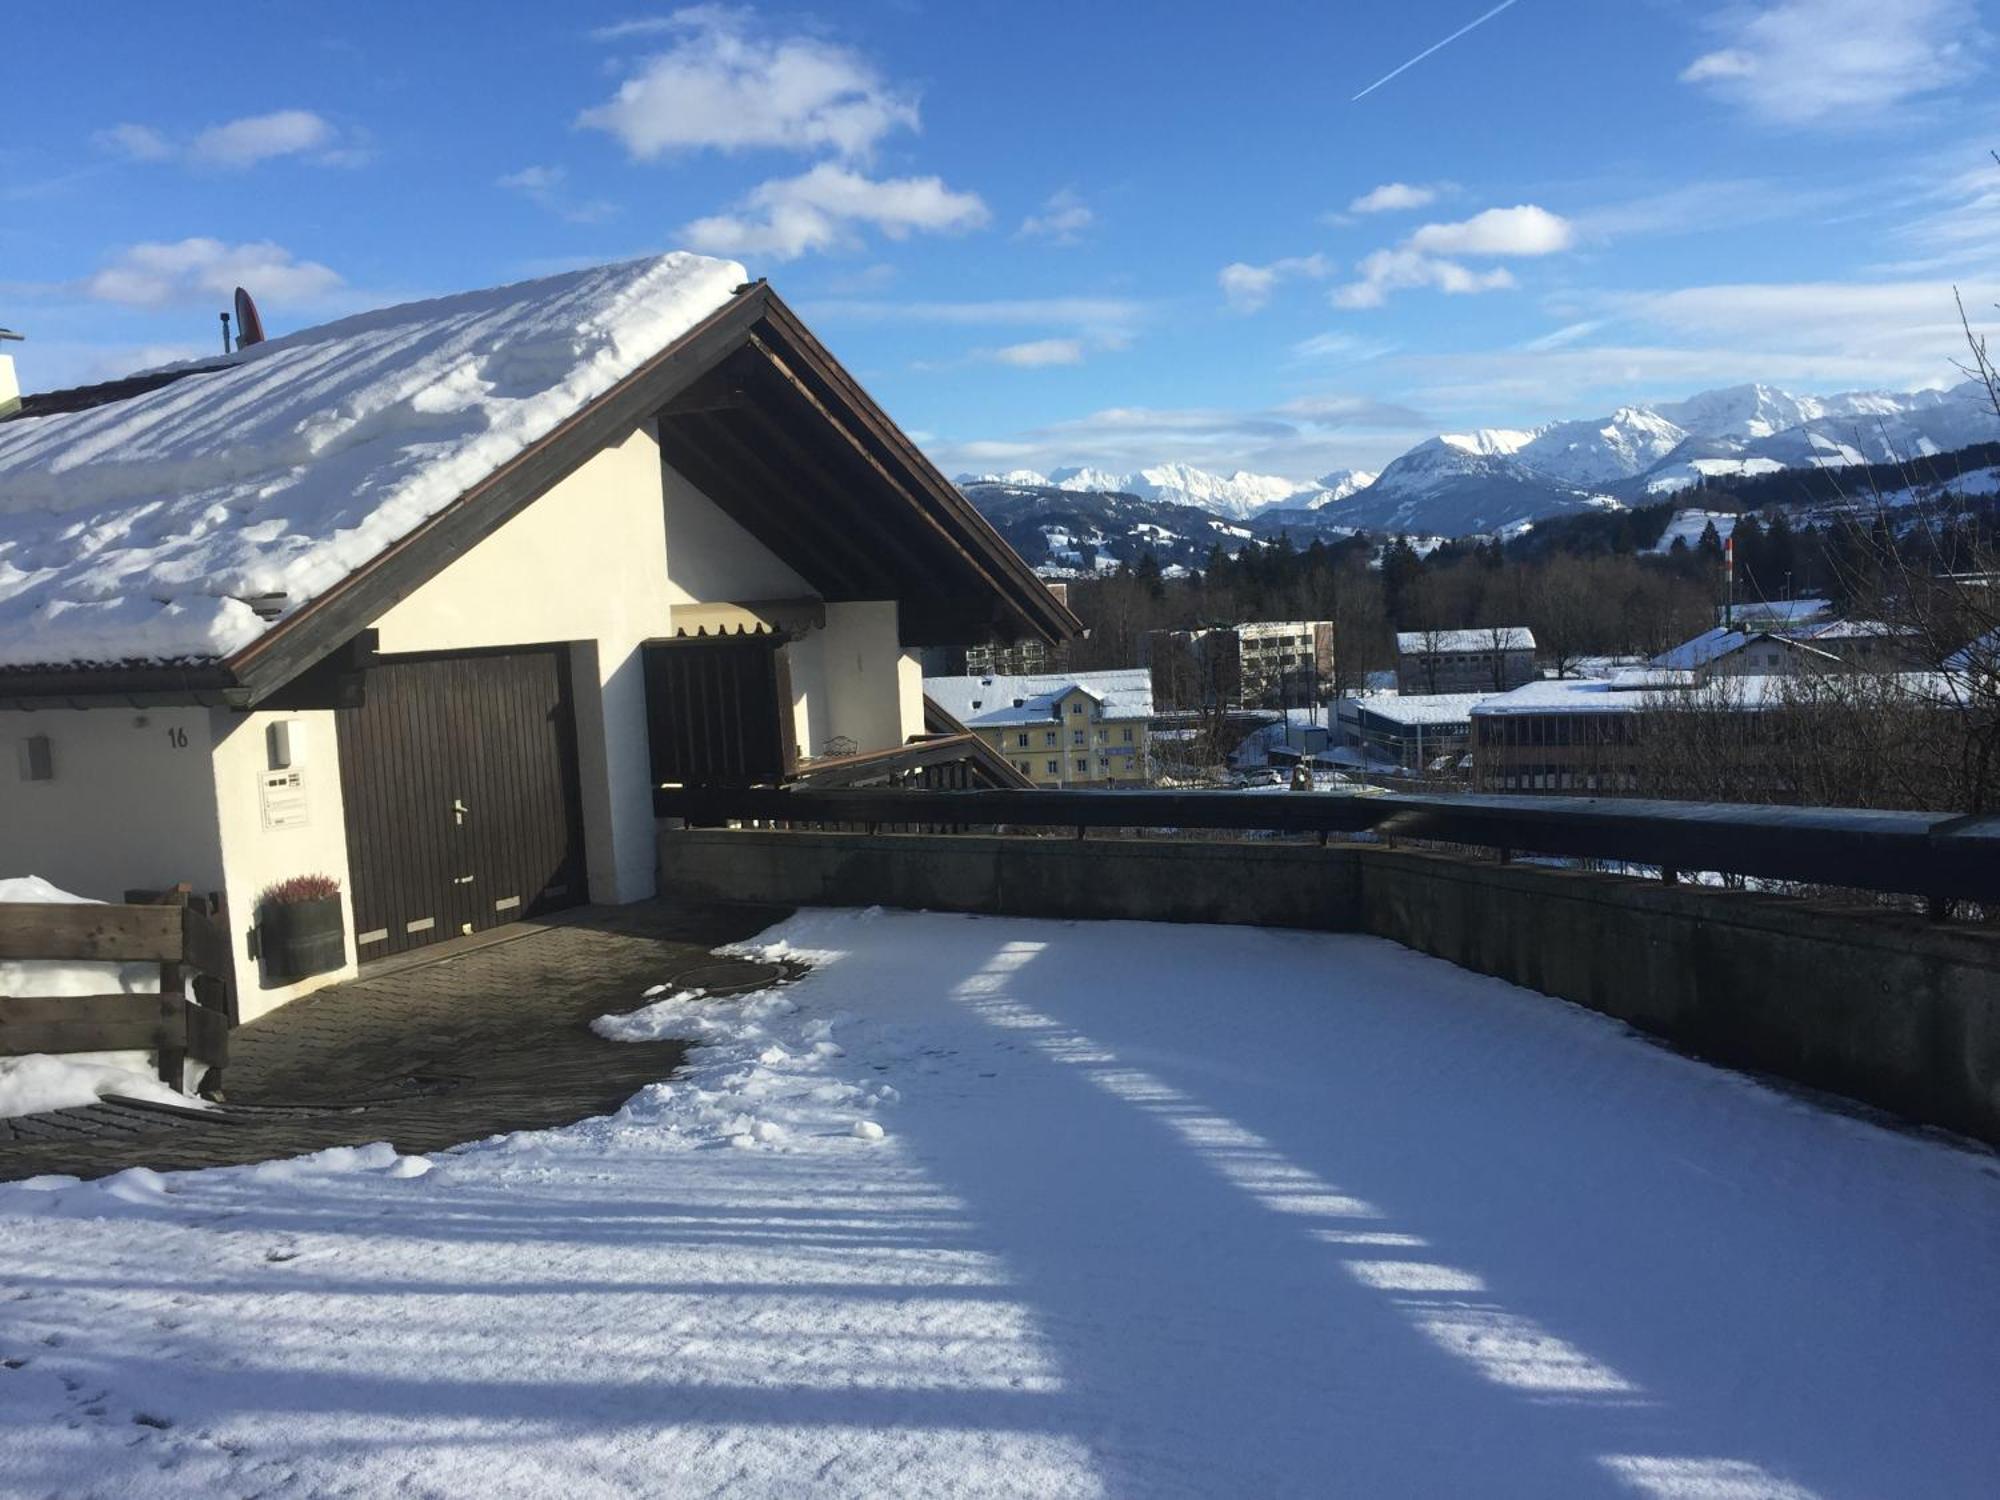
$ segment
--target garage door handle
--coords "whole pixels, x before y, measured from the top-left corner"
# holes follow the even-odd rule
[[[462,799],[454,799],[452,807],[456,824],[462,825],[468,809]]]

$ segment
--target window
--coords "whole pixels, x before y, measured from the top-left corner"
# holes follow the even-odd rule
[[[1095,742],[1100,745],[1108,743],[1108,731],[1102,729],[1096,730]]]
[[[1017,735],[1017,748],[1026,749],[1029,744],[1029,735],[1024,732]]]
[[[1127,744],[1133,743],[1134,737],[1132,728],[1127,727],[1122,730],[1122,741]]]
[[[1110,765],[1109,757],[1100,755],[1098,758],[1098,768],[1101,773],[1108,773]]]
[[[1069,711],[1072,716],[1081,716],[1084,711],[1084,704],[1080,699],[1070,704]]]
[[[1052,777],[1060,775],[1060,763],[1056,760],[1048,760],[1046,774]]]
[[[1045,733],[1045,746],[1051,748],[1055,747],[1058,742],[1058,736],[1056,731],[1051,730]]]
[[[1024,776],[1030,774],[1030,766],[1028,762],[1024,761],[1016,761],[1016,769],[1021,772]]]
[[[1086,743],[1087,733],[1084,729],[1077,729],[1072,731],[1072,745],[1081,746]]]
[[[1087,775],[1089,762],[1087,757],[1077,757],[1075,761],[1076,774],[1081,775]]]

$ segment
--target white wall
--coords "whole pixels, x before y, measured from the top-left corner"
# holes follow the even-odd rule
[[[903,652],[898,637],[897,606],[893,600],[827,604],[825,627],[786,647],[794,698],[794,711],[801,756],[825,755],[828,742],[836,738],[850,739],[861,752],[897,747],[922,729],[921,666],[915,654]]]
[[[376,622],[383,653],[401,653],[561,642],[573,643],[571,658],[590,893],[595,902],[627,902],[654,894],[654,832],[640,645],[671,633],[665,509],[658,444],[649,427],[598,454]]]
[[[240,1020],[248,1021],[289,1000],[355,974],[355,930],[334,714],[330,711],[240,713],[217,709],[211,713],[213,805],[218,809]],[[248,945],[259,893],[290,876],[328,875],[341,885],[347,960],[341,969],[288,985],[266,987]],[[266,777],[272,773],[269,726],[281,720],[289,725],[297,787],[273,791],[267,808]]]
[[[200,893],[223,889],[223,864],[210,759],[212,745],[209,711],[197,708],[100,710],[0,711],[0,876],[36,874],[75,894],[116,902],[131,888],[164,888],[185,880]],[[48,736],[52,751],[54,779],[35,783],[24,779],[20,742],[35,734]]]
[[[676,603],[727,603],[811,597],[818,593],[797,573],[737,523],[668,463],[663,471],[669,600]]]

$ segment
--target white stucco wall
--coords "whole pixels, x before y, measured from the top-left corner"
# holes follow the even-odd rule
[[[217,709],[211,714],[213,805],[218,809],[222,857],[236,965],[236,989],[240,1020],[249,1021],[285,1002],[355,974],[355,935],[334,713],[330,711],[240,713]],[[258,895],[270,885],[297,875],[328,875],[341,885],[347,961],[341,969],[288,985],[265,986],[249,944]],[[279,721],[289,724],[292,763],[286,772],[273,770],[268,728]],[[265,789],[266,777],[295,775],[297,785]]]
[[[653,822],[640,645],[671,630],[665,507],[658,444],[649,427],[602,451],[376,622],[384,654],[570,642],[590,897],[611,903],[644,899],[654,892]]]
[[[795,720],[801,756],[814,757],[827,753],[827,743],[837,738],[852,740],[859,752],[897,747],[922,728],[921,667],[915,654],[902,651],[898,638],[897,606],[893,600],[827,604],[825,627],[786,647],[792,684]]]
[[[663,490],[667,551],[668,597],[672,603],[729,603],[813,597],[818,593],[797,573],[712,502],[668,462],[663,469]]]
[[[197,708],[101,710],[0,711],[0,876],[36,874],[75,894],[116,902],[130,888],[165,888],[184,880],[201,893],[223,889],[223,864],[210,759],[212,746],[209,711]],[[21,764],[21,741],[35,735],[47,735],[52,749],[53,780],[26,781]]]

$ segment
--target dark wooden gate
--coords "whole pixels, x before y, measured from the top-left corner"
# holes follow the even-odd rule
[[[767,634],[683,639],[646,644],[643,653],[653,785],[748,785],[773,782],[797,766],[789,684],[778,637]]]
[[[574,718],[566,647],[384,659],[367,669],[364,705],[338,712],[341,775],[359,958],[364,961],[587,900]]]

